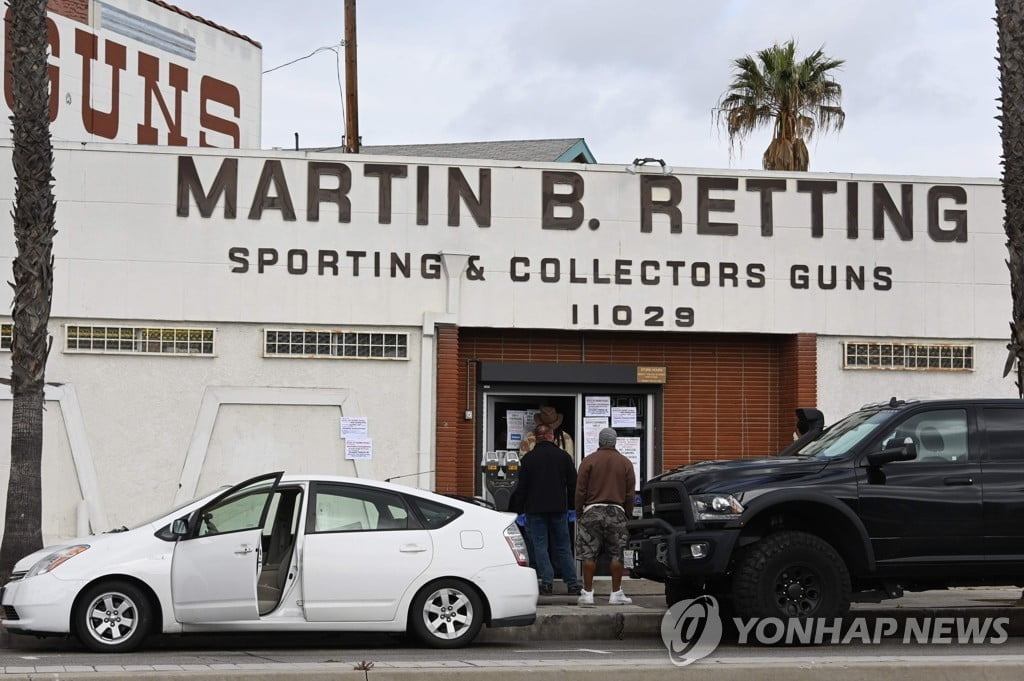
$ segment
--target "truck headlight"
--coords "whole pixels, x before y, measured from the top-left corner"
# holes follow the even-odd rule
[[[62,548],[48,555],[33,565],[25,576],[27,578],[42,574],[48,573],[69,559],[88,549],[89,545],[80,544]]]
[[[694,514],[697,519],[703,521],[728,520],[739,518],[744,510],[743,506],[733,495],[711,494],[693,495],[690,498]]]

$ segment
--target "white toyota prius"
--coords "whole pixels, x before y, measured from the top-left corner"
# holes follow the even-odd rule
[[[187,504],[132,529],[96,535],[42,550],[20,560],[2,592],[2,624],[9,632],[40,635],[75,635],[86,647],[99,652],[125,652],[136,648],[152,633],[272,631],[334,631],[409,632],[433,647],[460,647],[472,641],[485,623],[491,627],[530,625],[535,620],[538,592],[535,570],[529,568],[525,543],[511,515],[411,487],[339,476],[307,477],[275,473],[259,476]]]

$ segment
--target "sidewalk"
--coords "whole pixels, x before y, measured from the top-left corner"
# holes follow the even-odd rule
[[[480,641],[570,640],[613,640],[650,637],[661,638],[661,621],[666,609],[662,584],[647,580],[623,579],[623,590],[634,600],[630,606],[608,606],[609,581],[595,582],[595,608],[583,608],[576,605],[576,598],[563,593],[539,597],[537,622],[528,627],[483,630]],[[849,617],[862,617],[871,622],[880,617],[903,619],[929,617],[955,618],[972,617],[1010,618],[1006,629],[1009,636],[1024,636],[1024,603],[1021,599],[1022,588],[1013,587],[970,587],[945,590],[907,593],[902,598],[873,603],[852,603]],[[555,592],[566,589],[561,582],[555,582]]]

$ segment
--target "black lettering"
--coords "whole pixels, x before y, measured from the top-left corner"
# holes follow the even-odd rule
[[[735,212],[735,201],[731,199],[710,198],[710,190],[725,190],[736,191],[738,187],[738,179],[721,177],[698,177],[697,233],[713,235],[734,236],[738,234],[738,223],[710,222],[709,218],[710,212]]]
[[[305,274],[308,270],[308,252],[303,249],[290,249],[287,254],[287,270],[289,274]]]
[[[541,260],[540,269],[541,281],[548,283],[557,283],[560,279],[560,261],[556,258],[545,258]]]
[[[307,217],[309,221],[319,221],[320,211],[320,204],[325,201],[332,202],[338,207],[338,223],[349,223],[351,219],[351,204],[347,195],[351,188],[351,172],[346,164],[332,162],[309,162],[307,173]],[[334,177],[337,181],[337,188],[322,188],[320,179],[325,176]]]
[[[228,252],[229,260],[238,264],[230,269],[232,273],[246,273],[249,269],[249,264],[248,260],[249,250],[243,247],[231,247]]]
[[[421,274],[424,279],[439,279],[442,277],[443,265],[441,256],[438,254],[424,254],[421,258]]]
[[[612,320],[613,324],[621,326],[627,326],[631,324],[632,318],[632,312],[630,307],[625,305],[617,305],[612,307]]]
[[[236,219],[237,208],[238,158],[224,158],[208,194],[204,192],[193,158],[189,156],[178,156],[177,199],[176,214],[180,217],[190,217],[190,197],[195,199],[200,215],[205,218],[210,217],[219,199],[224,196],[224,219]]]
[[[697,262],[691,264],[691,281],[694,286],[705,287],[711,284],[710,264],[706,262]]]
[[[858,200],[859,194],[859,184],[855,182],[847,182],[847,239],[857,239],[859,236],[859,204]]]
[[[832,181],[808,180],[797,180],[797,192],[811,194],[811,228],[812,238],[822,238],[824,233],[823,222],[823,194],[828,193],[837,193],[837,183]]]
[[[396,278],[400,272],[405,278],[409,278],[411,273],[411,268],[410,253],[407,252],[403,253],[391,253],[390,272],[392,278]]]
[[[352,275],[355,277],[359,276],[360,272],[360,260],[367,255],[366,251],[346,251],[346,255],[352,262]]]
[[[593,283],[598,284],[607,284],[611,282],[610,277],[600,275],[600,261],[597,259],[593,259]]]
[[[680,270],[686,266],[685,261],[666,261],[666,265],[672,272],[672,283],[674,286],[678,286],[680,282]]]
[[[850,266],[846,266],[846,289],[851,290],[856,287],[859,290],[864,290],[865,274],[865,270],[863,266],[856,267]]]
[[[334,277],[339,275],[339,255],[337,251],[329,250],[320,250],[318,254],[318,274],[322,276],[328,269]]]
[[[257,252],[257,272],[261,274],[265,272],[266,268],[275,265],[278,261],[278,254],[276,249],[270,248],[260,248]]]
[[[901,240],[910,242],[913,238],[913,188],[911,184],[901,184],[901,210],[898,210],[886,187],[883,183],[873,183],[873,239],[878,240],[884,239],[884,218],[888,217]]]
[[[530,280],[530,273],[524,270],[530,266],[530,262],[529,258],[523,257],[513,257],[510,261],[510,280],[517,282],[525,282]],[[524,271],[520,272],[518,268],[523,267]]]
[[[934,186],[929,189],[927,198],[928,202],[928,234],[934,242],[958,242],[962,243],[968,241],[967,210],[956,210],[948,209],[942,212],[942,220],[955,224],[952,229],[941,229],[939,217],[939,200],[946,198],[953,199],[957,205],[965,205],[967,201],[967,195],[965,189],[960,186]]]
[[[658,213],[669,216],[670,233],[682,233],[682,215],[678,206],[682,198],[682,185],[678,178],[670,176],[642,175],[640,179],[641,233],[653,232],[653,214]],[[665,200],[654,200],[653,195],[655,187],[668,189],[669,198]]]
[[[766,283],[766,279],[765,274],[766,268],[763,263],[751,263],[746,266],[747,286],[750,288],[763,288]]]
[[[790,283],[792,288],[797,289],[809,289],[809,268],[804,265],[792,265],[790,272]]]
[[[615,275],[614,280],[617,285],[632,285],[631,272],[632,261],[627,260],[615,259]]]
[[[819,265],[817,269],[818,275],[818,284],[819,288],[826,290],[836,289],[837,270],[836,266],[827,266]],[[827,272],[829,276],[825,276]]]
[[[416,203],[417,216],[416,221],[416,225],[427,225],[429,213],[429,166],[417,166]]]
[[[448,171],[448,226],[460,226],[460,215],[459,202],[462,201],[479,227],[489,227],[491,223],[491,169],[481,168],[478,172],[478,181],[480,189],[480,194],[479,198],[474,194],[466,179],[459,168],[451,167]]]
[[[373,164],[367,163],[364,167],[364,177],[378,177],[378,224],[390,224],[392,213],[392,178],[405,178],[407,174],[407,166],[394,164]]]
[[[645,260],[640,263],[641,271],[641,275],[640,279],[642,284],[647,285],[657,285],[660,281],[660,276],[648,274],[649,270],[658,273],[661,267],[657,261]]]
[[[588,283],[586,277],[578,274],[576,267],[577,262],[575,258],[570,258],[570,270],[569,283],[582,284]]]
[[[248,216],[250,220],[260,220],[264,210],[279,210],[284,221],[296,221],[296,216],[289,191],[287,181],[281,161],[276,159],[268,159],[265,163],[256,187]],[[269,194],[271,184],[276,195]]]
[[[584,182],[582,177],[574,172],[542,171],[542,229],[575,230],[582,224],[584,217],[583,205],[580,201],[584,194]],[[570,217],[555,217],[555,207],[568,207],[570,211]],[[555,187],[567,185],[571,188],[567,193],[555,193]]]
[[[739,283],[738,276],[739,269],[737,264],[728,262],[719,263],[719,279],[720,286],[724,286],[726,282],[731,282],[734,287],[738,287]]]
[[[873,272],[875,280],[874,289],[880,291],[888,291],[892,289],[892,268],[884,266],[878,266],[880,267],[875,267]]]
[[[649,306],[645,308],[645,313],[647,317],[644,323],[645,326],[656,327],[663,327],[664,323],[662,319],[664,312],[663,308],[654,306]]]
[[[777,191],[786,191],[786,181],[782,179],[746,179],[745,184],[746,191],[757,191],[760,195],[760,224],[762,236],[773,236],[773,199],[772,194]]]

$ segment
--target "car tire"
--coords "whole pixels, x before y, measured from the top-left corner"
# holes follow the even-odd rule
[[[810,618],[832,618],[841,616],[849,609],[851,586],[849,574],[844,561],[831,545],[816,535],[795,531],[784,531],[771,534],[745,549],[738,561],[733,577],[733,602],[737,616],[749,618]]]
[[[95,652],[122,653],[137,649],[149,633],[152,625],[153,610],[149,597],[138,587],[129,582],[117,580],[97,583],[89,587],[80,595],[73,613],[73,627],[75,635],[83,645]]]
[[[482,599],[475,589],[466,583],[456,579],[442,579],[424,586],[412,601],[409,618],[409,628],[412,634],[429,647],[438,648],[455,648],[467,645],[477,636],[482,626],[485,615]]]

